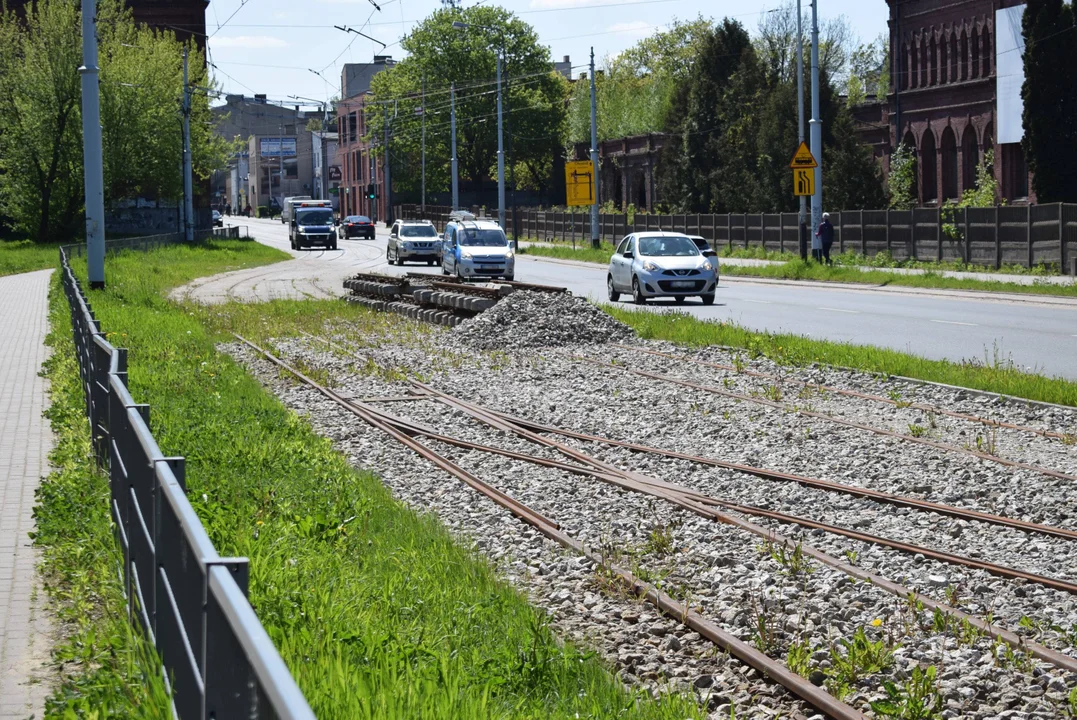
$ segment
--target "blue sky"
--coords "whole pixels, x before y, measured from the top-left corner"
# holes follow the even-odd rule
[[[398,41],[419,21],[441,6],[438,0],[213,0],[207,9],[206,20],[211,61],[217,65],[216,77],[225,92],[249,94],[264,93],[274,100],[292,102],[291,94],[319,100],[334,96],[343,62],[369,62],[374,54],[389,54],[398,59],[404,55]],[[608,54],[616,54],[676,19],[733,16],[753,32],[763,11],[782,5],[780,0],[746,3],[733,0],[638,0],[632,3],[615,0],[511,0],[500,3],[536,28],[541,42],[550,47],[554,60],[569,54],[574,66],[584,66],[592,44],[598,60]],[[887,4],[881,0],[819,0],[820,19],[844,16],[864,42],[886,32]],[[357,28],[390,46],[385,50],[370,40],[336,30],[334,24]],[[474,0],[463,0],[468,7]]]

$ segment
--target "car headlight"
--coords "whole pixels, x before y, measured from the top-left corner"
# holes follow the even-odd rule
[[[466,251],[462,251],[461,254],[461,259],[469,260],[473,258],[471,253]]]
[[[645,261],[642,266],[645,271],[650,272],[656,272],[660,269],[656,264],[650,261]]]
[[[514,258],[514,254],[512,251],[508,251],[505,255],[506,260],[511,260]]]
[[[701,266],[701,270],[702,269],[706,271],[710,271],[715,269],[713,265],[710,261],[704,261]]]

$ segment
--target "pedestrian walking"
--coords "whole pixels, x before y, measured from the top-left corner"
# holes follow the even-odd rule
[[[227,216],[231,216],[231,211],[232,207],[230,203],[225,204],[225,215]]]
[[[249,218],[251,214],[251,207],[249,203],[249,202],[245,205],[244,215]]]
[[[823,213],[821,222],[813,240],[813,255],[815,255],[817,243],[819,247],[819,256],[816,256],[816,260],[821,262],[825,260],[826,265],[832,265],[830,254],[830,250],[833,243],[834,235],[834,229],[829,218],[829,213]]]

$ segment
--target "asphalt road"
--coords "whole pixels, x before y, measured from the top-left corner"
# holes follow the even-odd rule
[[[1077,379],[1077,302],[1011,301],[987,294],[934,292],[930,294],[912,289],[823,286],[819,284],[765,282],[722,279],[715,305],[706,308],[693,299],[682,305],[664,301],[649,301],[645,307],[657,311],[677,309],[705,319],[733,321],[751,329],[800,334],[815,338],[892,348],[932,359],[994,361],[996,356],[1041,373]],[[344,294],[340,283],[354,272],[383,272],[392,274],[407,271],[440,273],[440,269],[417,264],[398,268],[384,263],[387,229],[379,228],[375,241],[357,240],[341,241],[338,251],[290,251],[285,226],[276,221],[239,218],[234,224],[247,225],[256,240],[292,253],[298,259],[277,265],[229,273],[182,288],[179,293],[204,301],[227,299],[269,299],[277,297],[325,297]],[[575,294],[605,302],[605,268],[517,256],[517,281],[566,286]]]

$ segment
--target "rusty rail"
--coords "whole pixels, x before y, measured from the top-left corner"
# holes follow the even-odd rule
[[[910,435],[849,420],[846,420],[822,413],[788,406],[782,403],[726,390],[674,377],[626,367],[622,365],[612,366],[605,362],[578,355],[570,355],[572,359],[605,368],[615,367],[619,370],[650,379],[660,381],[785,411],[794,412],[800,415],[833,423],[945,451],[969,455],[1005,466],[1028,470],[1059,479],[1077,482],[1077,476],[1037,465],[1004,458],[984,452]]]
[[[562,530],[557,524],[470,473],[382,419],[380,412],[355,401],[349,401],[313,380],[275,356],[235,333],[238,339],[279,367],[294,375],[304,383],[374,427],[384,432],[471,487],[560,544],[586,557],[592,562],[613,572],[633,594],[644,599],[669,617],[680,622],[767,677],[777,682],[798,697],[835,720],[865,720],[865,716],[854,708],[840,701],[750,645],[729,634],[691,608],[611,562]]]
[[[1067,440],[1073,437],[1071,434],[1025,426],[945,409],[931,404],[915,402],[904,404],[887,397],[802,380],[795,378],[784,378],[771,374],[758,371],[744,370],[728,365],[622,344],[614,346],[632,351],[732,372],[746,376],[791,383],[836,394],[888,404],[895,407],[905,407],[939,414],[984,425],[1032,433],[1049,438]]]

